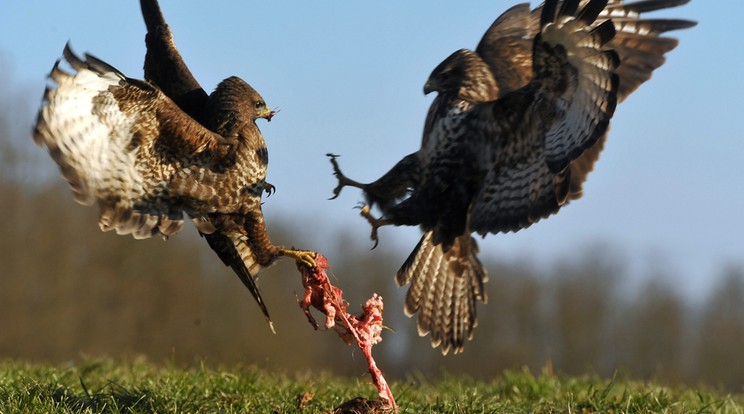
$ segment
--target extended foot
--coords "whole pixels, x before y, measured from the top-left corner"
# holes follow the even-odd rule
[[[366,187],[366,184],[360,183],[356,181],[350,179],[343,175],[336,159],[339,155],[328,153],[325,155],[329,157],[333,167],[334,173],[338,180],[338,184],[333,191],[333,196],[328,200],[332,200],[338,197],[343,187],[347,186],[351,186],[363,189]]]
[[[288,257],[293,258],[296,262],[298,266],[303,266],[309,269],[314,269],[317,265],[315,261],[316,252],[301,250],[284,249],[280,249],[280,255]]]
[[[360,208],[360,215],[365,218],[369,222],[372,227],[371,233],[370,237],[375,243],[372,249],[376,248],[379,242],[378,236],[377,232],[378,228],[383,226],[393,224],[392,221],[381,218],[376,218],[371,214],[370,207],[363,204],[357,207]]]

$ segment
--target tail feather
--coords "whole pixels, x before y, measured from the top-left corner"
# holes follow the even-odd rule
[[[423,336],[431,334],[432,347],[442,346],[442,353],[446,354],[452,349],[456,354],[463,350],[465,339],[472,339],[473,329],[477,326],[476,301],[486,302],[486,295],[483,286],[487,279],[486,271],[477,257],[478,249],[476,241],[467,233],[457,238],[451,248],[445,252],[440,244],[434,244],[432,231],[426,233],[396,275],[396,281],[400,286],[410,283],[404,310],[409,317],[419,311],[417,326],[419,334]]]

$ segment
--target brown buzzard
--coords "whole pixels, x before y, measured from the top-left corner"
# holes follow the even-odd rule
[[[159,235],[165,238],[180,231],[186,214],[226,265],[231,267],[254,296],[267,320],[272,323],[253,277],[281,256],[288,256],[307,266],[314,267],[314,253],[287,249],[271,244],[260,207],[262,194],[274,188],[265,181],[268,159],[266,144],[255,122],[260,118],[270,120],[273,114],[259,93],[238,77],[230,77],[220,83],[212,94],[207,95],[188,70],[175,46],[156,0],[142,0],[141,5],[148,31],[146,38],[145,81],[128,78],[110,65],[90,55],[79,58],[66,46],[63,55],[72,70],[69,74],[55,64],[50,76],[54,84],[47,88],[34,132],[34,140],[47,148],[74,192],[75,200],[85,205],[97,204],[100,210],[99,225],[103,231],[115,230],[119,234],[130,234],[139,239]]]
[[[410,316],[419,311],[418,330],[421,336],[431,333],[432,346],[442,345],[442,352],[460,352],[476,325],[476,301],[487,301],[483,287],[488,275],[477,257],[478,247],[471,233],[485,234],[517,231],[558,212],[561,207],[582,195],[582,185],[600,154],[615,106],[651,76],[652,71],[664,63],[664,54],[676,47],[677,40],[661,36],[664,32],[694,26],[693,22],[676,19],[646,19],[642,13],[686,4],[687,0],[641,0],[627,4],[620,0],[551,0],[531,11],[527,3],[514,6],[499,17],[486,32],[475,51],[463,49],[453,53],[433,70],[423,89],[425,93],[438,92],[426,118],[420,150],[407,156],[378,180],[366,185],[343,176],[334,155],[330,155],[339,184],[334,191],[334,199],[346,185],[362,188],[368,204],[361,211],[373,226],[373,240],[380,225],[419,225],[425,233],[397,274],[398,285],[410,283],[404,310]],[[373,219],[368,209],[376,204],[383,213],[382,219]]]

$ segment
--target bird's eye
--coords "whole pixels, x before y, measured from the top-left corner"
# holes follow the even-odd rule
[[[257,101],[255,105],[256,109],[260,109],[264,107],[265,107],[265,103],[262,101]]]

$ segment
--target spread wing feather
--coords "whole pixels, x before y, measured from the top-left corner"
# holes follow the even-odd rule
[[[561,16],[553,23],[555,9],[547,9],[543,18],[547,23],[535,40],[533,58],[534,76],[526,86],[493,102],[482,104],[472,112],[474,119],[470,124],[476,129],[472,135],[485,136],[484,166],[487,172],[483,186],[473,202],[471,225],[474,231],[484,234],[490,232],[515,231],[557,211],[567,198],[567,192],[571,188],[569,163],[578,157],[604,134],[615,109],[618,80],[614,72],[619,63],[614,52],[605,50],[604,45],[614,36],[614,26],[608,22],[589,29],[593,19],[604,6],[606,0],[593,0],[580,11],[577,17]],[[561,13],[574,10],[561,7]]]
[[[696,26],[695,22],[682,19],[645,18],[642,14],[685,5],[690,0],[641,0],[627,3],[622,0],[610,0],[605,8],[599,14],[595,24],[599,24],[611,17],[617,31],[615,38],[606,46],[616,51],[620,58],[620,65],[617,71],[620,82],[617,101],[621,102],[644,82],[651,78],[652,71],[664,64],[664,55],[676,47],[678,43],[676,39],[662,36],[665,32]],[[540,32],[540,16],[542,12],[542,5],[530,11],[529,4],[525,3],[513,7],[499,17],[484,35],[477,48],[477,52],[490,66],[499,86],[501,96],[522,87],[532,78],[532,40]],[[589,0],[581,0],[580,5],[585,6]],[[566,8],[566,3],[562,2],[561,8]]]
[[[131,234],[136,238],[147,238],[159,233],[168,236],[181,230],[184,208],[174,201],[172,197],[191,196],[188,192],[179,193],[169,185],[185,164],[219,162],[227,151],[223,138],[207,130],[185,114],[158,89],[147,83],[128,78],[109,65],[89,55],[83,60],[74,55],[68,44],[64,51],[64,57],[75,72],[71,74],[62,70],[56,63],[49,77],[57,85],[47,88],[34,132],[34,138],[37,144],[46,146],[72,189],[76,200],[85,205],[98,204],[100,209],[99,223],[103,231],[115,230],[120,234]]]
[[[574,88],[555,101],[562,116],[549,128],[545,136],[546,161],[550,169],[555,172],[561,171],[587,148],[594,144],[606,131],[617,104],[618,77],[614,72],[620,62],[615,51],[602,51],[602,46],[615,35],[614,25],[608,21],[594,28],[587,34],[579,29],[578,20],[571,20],[564,25],[565,31],[558,24],[549,26],[542,34],[542,42],[536,41],[536,45],[555,45],[544,50],[552,50],[566,46],[566,67],[576,69],[576,76],[569,72],[567,78]],[[535,79],[543,88],[542,97],[560,90],[560,85],[551,85],[555,81],[549,68],[542,65],[552,65],[555,55],[551,53],[544,54],[536,50],[534,57],[535,65]],[[590,18],[597,17],[591,9],[587,14]],[[602,2],[592,2],[584,10],[593,4]],[[572,25],[577,29],[569,29]],[[545,80],[539,80],[546,75]]]

